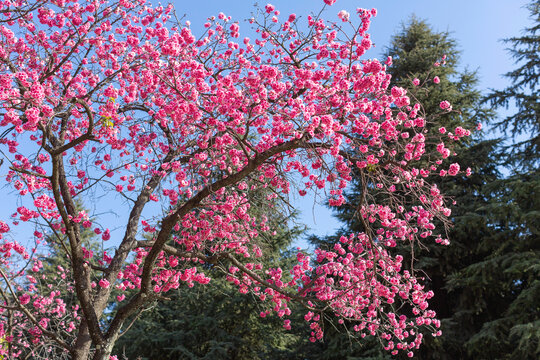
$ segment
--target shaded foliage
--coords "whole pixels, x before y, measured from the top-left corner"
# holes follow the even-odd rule
[[[460,294],[458,298],[461,305],[454,317],[456,327],[470,329],[469,337],[464,340],[463,346],[470,358],[479,359],[499,358],[504,359],[531,359],[540,357],[540,255],[540,176],[539,165],[540,113],[538,89],[540,73],[539,38],[540,24],[540,2],[534,0],[528,6],[533,24],[525,30],[522,36],[504,40],[511,45],[510,53],[516,61],[517,68],[505,75],[512,83],[506,89],[494,91],[484,99],[493,105],[513,110],[511,115],[506,116],[493,124],[514,139],[498,148],[499,164],[507,167],[511,174],[488,183],[482,188],[482,194],[489,202],[480,208],[487,231],[475,240],[475,253],[480,257],[477,261],[459,270],[449,277],[448,288]]]
[[[185,285],[170,293],[170,300],[163,302],[157,302],[142,312],[132,327],[119,338],[114,352],[133,359],[252,359],[295,358],[294,344],[301,337],[305,337],[305,333],[292,333],[283,329],[283,321],[273,313],[261,319],[260,313],[265,310],[259,301],[250,294],[242,294],[226,280],[226,274],[221,268],[227,268],[228,264],[221,263],[207,269],[206,273],[212,275],[212,286],[199,286],[189,287]],[[265,250],[265,263],[268,267],[289,266],[296,260],[293,252],[286,251],[292,242],[302,231],[299,227],[289,226],[294,215],[287,215],[284,202],[277,200],[269,203],[261,192],[249,193],[251,206],[250,213],[254,215],[264,215],[268,217],[270,228],[274,230],[269,234],[262,232],[260,241]]]
[[[213,287],[198,286],[191,288],[184,286],[173,292],[170,301],[158,304],[144,311],[133,327],[122,337],[118,340],[115,353],[124,354],[130,359],[257,359],[282,358],[294,351],[287,347],[295,336],[281,328],[282,321],[273,316],[267,319],[260,319],[257,300],[241,294],[222,278],[213,278]]]

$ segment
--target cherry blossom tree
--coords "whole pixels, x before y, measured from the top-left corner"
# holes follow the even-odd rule
[[[398,243],[416,245],[425,240],[446,244],[445,229],[435,230],[434,220],[447,224],[450,211],[441,192],[427,181],[428,176],[452,176],[464,171],[458,164],[445,165],[443,161],[452,151],[452,144],[471,132],[461,128],[435,133],[425,131],[435,114],[426,114],[404,88],[389,87],[390,76],[384,71],[393,62],[362,58],[372,44],[367,30],[376,10],[339,11],[337,23],[322,19],[322,12],[302,18],[293,14],[284,17],[269,3],[250,20],[257,38],[240,38],[239,24],[223,14],[208,19],[201,36],[194,36],[188,23],[176,21],[172,6],[153,6],[145,1],[63,0],[46,1],[0,1],[0,115],[3,178],[21,200],[11,219],[1,219],[0,354],[15,358],[54,350],[58,357],[108,359],[117,338],[136,320],[136,314],[155,301],[166,300],[167,292],[183,283],[213,286],[204,269],[221,269],[241,293],[252,293],[261,300],[263,317],[273,312],[284,319],[284,327],[290,328],[290,302],[302,303],[312,342],[323,339],[322,319],[330,317],[339,322],[354,321],[356,336],[377,335],[388,351],[411,353],[422,344],[423,330],[438,336],[439,322],[427,304],[433,293],[425,289],[413,266],[404,270],[403,257],[390,251]],[[269,206],[296,191],[302,196],[317,189],[326,192],[332,207],[344,204],[343,192],[356,166],[362,175],[363,193],[356,209],[366,231],[342,237],[332,250],[316,250],[313,257],[299,251],[293,269],[263,268],[260,234],[273,234],[265,216],[250,213],[249,193],[263,188]],[[51,246],[63,252],[69,268],[59,266],[57,276],[45,273],[39,256]],[[101,224],[99,216],[121,205],[127,209],[119,231]],[[97,252],[86,247],[82,234],[89,229],[112,245]],[[32,239],[15,239],[10,228],[24,222],[36,227]],[[76,202],[89,203],[101,197],[92,213],[80,209]],[[445,99],[441,99],[441,112],[455,111]],[[64,297],[68,291],[76,298],[69,304]],[[324,9],[336,1],[324,0]]]

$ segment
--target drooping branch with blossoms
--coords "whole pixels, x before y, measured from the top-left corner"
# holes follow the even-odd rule
[[[34,241],[13,240],[7,219],[0,222],[1,243],[0,334],[7,344],[0,353],[14,357],[38,354],[38,346],[54,348],[74,359],[109,359],[115,342],[138,312],[184,282],[213,286],[204,269],[212,266],[226,271],[228,280],[243,293],[254,293],[267,309],[261,317],[275,311],[289,328],[290,302],[302,303],[314,342],[323,338],[322,320],[330,314],[339,322],[354,322],[358,336],[378,335],[390,352],[411,351],[421,345],[423,328],[437,336],[439,323],[427,303],[434,294],[424,289],[414,270],[402,270],[403,257],[389,251],[399,243],[426,241],[447,242],[435,228],[435,219],[446,225],[450,211],[436,186],[429,184],[426,177],[444,172],[442,159],[448,156],[453,142],[470,133],[464,129],[432,138],[426,130],[432,114],[424,114],[420,104],[412,103],[405,88],[389,87],[390,76],[384,71],[392,62],[362,58],[372,44],[367,30],[376,10],[357,9],[355,17],[344,10],[338,13],[339,22],[324,21],[322,12],[302,18],[294,14],[284,17],[269,3],[250,22],[256,32],[256,39],[240,38],[239,25],[224,14],[208,19],[203,34],[197,39],[187,25],[175,23],[172,6],[152,6],[144,0],[111,2],[58,0],[48,2],[0,1],[0,63],[1,143],[6,182],[30,205],[17,207],[12,223],[24,222],[35,225]],[[330,250],[316,250],[313,258],[299,251],[294,269],[263,269],[260,234],[271,233],[265,218],[250,214],[249,193],[264,188],[269,205],[296,190],[302,196],[317,189],[327,192],[331,206],[341,206],[345,200],[343,193],[355,167],[360,172],[364,191],[357,208],[365,231],[345,237]],[[38,254],[48,248],[42,233],[55,234],[47,238],[70,262],[66,284],[75,295],[78,303],[66,307],[59,291],[42,291],[35,280],[46,281]],[[128,208],[121,235],[94,220],[117,204]],[[81,233],[87,228],[113,244],[112,251],[93,252],[85,247]],[[77,206],[77,201],[91,201],[97,196],[104,199],[91,215]],[[149,202],[157,202],[162,208],[149,213]],[[453,163],[447,173],[455,176],[461,169]],[[453,111],[442,98],[441,111]],[[302,178],[300,187],[291,187],[294,178]]]

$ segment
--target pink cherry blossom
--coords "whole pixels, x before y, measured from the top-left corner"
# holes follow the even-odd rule
[[[445,100],[440,102],[440,108],[444,110],[450,110],[451,108],[451,106],[449,102]]]
[[[109,281],[105,279],[101,279],[99,282],[99,286],[103,288],[108,288],[110,285]]]
[[[347,11],[343,10],[342,10],[338,13],[338,17],[344,22],[348,22],[349,21],[350,15]]]
[[[449,175],[454,176],[459,172],[460,168],[459,164],[455,163],[454,163],[450,165],[448,172]]]

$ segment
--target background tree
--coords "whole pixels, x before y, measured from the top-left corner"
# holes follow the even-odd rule
[[[167,294],[170,300],[156,303],[144,310],[130,329],[118,339],[115,353],[124,355],[131,359],[177,359],[181,358],[198,359],[276,359],[296,358],[297,354],[294,347],[298,337],[305,337],[299,332],[294,333],[283,328],[283,321],[273,314],[261,318],[260,313],[265,311],[256,298],[240,293],[230,285],[222,271],[216,268],[211,268],[206,271],[212,278],[213,287],[196,285],[192,287],[183,285]],[[270,203],[263,194],[269,195],[267,191],[250,192],[250,213],[254,215],[264,215],[269,218],[268,226],[278,234],[259,240],[264,246],[266,268],[289,268],[295,263],[295,254],[288,249],[302,231],[298,226],[292,226],[294,215],[288,215],[289,211],[282,200],[275,199]]]
[[[481,258],[471,241],[489,232],[485,219],[486,210],[482,210],[488,203],[482,191],[485,185],[498,179],[497,157],[494,151],[498,141],[483,141],[477,138],[459,145],[458,155],[448,154],[447,163],[456,162],[472,170],[472,176],[444,177],[434,180],[441,191],[451,196],[459,205],[452,210],[453,227],[447,230],[450,242],[445,250],[433,243],[426,243],[412,248],[407,244],[398,247],[401,254],[408,254],[405,264],[415,257],[419,257],[418,267],[426,277],[430,287],[436,294],[430,303],[442,320],[443,337],[428,339],[426,346],[415,356],[428,359],[442,359],[464,358],[463,345],[468,339],[462,324],[455,326],[453,316],[464,316],[458,295],[448,292],[448,276]],[[459,54],[456,43],[447,32],[434,32],[426,22],[412,17],[392,39],[384,55],[393,57],[393,64],[387,70],[392,76],[391,82],[398,86],[425,85],[416,91],[412,90],[412,95],[422,103],[425,113],[433,113],[440,105],[439,99],[449,99],[454,110],[433,119],[428,131],[435,133],[454,133],[456,128],[475,128],[478,123],[494,117],[494,113],[481,104],[481,95],[477,88],[477,76],[475,72],[459,70]],[[328,331],[325,343],[314,345],[323,352],[319,355],[307,355],[315,353],[314,349],[306,350],[306,358],[323,359],[354,358],[385,358],[377,341],[356,343],[348,341],[345,333],[339,330],[334,333]],[[350,231],[363,231],[364,225],[359,219],[355,205],[363,195],[361,173],[353,172],[352,187],[346,194],[347,202],[343,207],[334,208],[336,216],[344,225],[337,235],[325,239],[311,238],[312,243],[319,246],[331,247],[341,235]],[[438,144],[433,143],[425,145],[434,149]]]
[[[32,300],[42,302],[46,305],[52,305],[46,299],[52,299],[58,307],[52,310],[56,310],[60,316],[48,316],[47,328],[54,332],[62,339],[68,341],[76,329],[76,323],[81,318],[68,310],[79,310],[80,305],[73,287],[73,275],[70,270],[70,259],[65,256],[65,249],[68,243],[65,235],[60,232],[45,228],[45,233],[36,230],[35,234],[39,241],[47,244],[48,254],[34,254],[37,258],[30,272],[32,279],[26,286],[35,288],[35,292],[42,297],[35,296]],[[24,326],[20,327],[10,326],[18,333],[9,335],[12,339],[7,343],[12,348],[17,348],[21,350],[17,356],[24,358],[44,358],[69,359],[69,354],[65,350],[57,347],[47,341],[42,341],[40,331],[34,327]],[[84,250],[90,253],[103,253],[103,242],[93,230],[84,228],[81,223],[80,228],[81,240]],[[75,204],[77,209],[86,213],[89,211],[79,199]],[[93,258],[95,267],[103,265],[103,260]],[[44,314],[51,310],[45,307]],[[24,297],[24,290],[20,292]],[[95,283],[100,279],[94,279]]]
[[[474,141],[459,153],[460,164],[473,168],[473,175],[467,178],[448,178],[439,180],[440,188],[455,198],[460,205],[453,210],[454,227],[450,231],[451,242],[445,253],[430,247],[429,255],[422,258],[420,266],[425,271],[436,294],[432,305],[442,319],[443,335],[428,342],[416,356],[428,359],[440,358],[444,359],[535,358],[539,357],[539,291],[538,272],[540,261],[538,242],[539,205],[538,150],[538,94],[539,59],[538,55],[539,3],[534,1],[529,6],[534,24],[523,36],[506,40],[513,45],[511,52],[520,66],[507,74],[513,85],[504,90],[493,91],[485,100],[496,106],[507,106],[515,103],[518,111],[494,124],[516,138],[514,142],[503,144],[501,140],[485,141]],[[406,33],[396,37],[388,52],[395,57],[394,66],[388,70],[395,80],[404,82],[414,78],[424,79],[430,63],[437,60],[437,54],[428,55],[430,49],[439,47],[446,42],[439,40],[430,42],[416,32],[415,36],[407,37]],[[494,119],[488,113],[478,116],[478,92],[464,96],[466,113],[463,119]],[[435,72],[441,80],[439,89],[450,90],[448,97],[459,93],[458,86],[468,86],[469,81],[459,81],[454,88],[446,86],[440,74]],[[351,219],[354,212],[346,207],[337,209],[338,216],[349,226],[356,224]],[[373,349],[358,348],[352,352],[362,358],[371,358]],[[421,64],[425,57],[424,73],[404,60],[409,59],[414,64]],[[503,167],[511,168],[511,175],[505,178],[499,171]],[[452,57],[447,55],[447,69],[451,69]],[[415,49],[414,43],[425,44],[425,48]],[[472,99],[473,108],[467,106],[468,99]],[[452,51],[445,48],[444,52],[451,55]],[[424,26],[415,25],[417,30]],[[395,70],[407,69],[402,73]],[[352,192],[351,198],[359,193]],[[449,126],[443,121],[440,125]]]
[[[540,45],[540,2],[534,1],[528,5],[533,25],[525,30],[524,35],[504,40],[511,45],[510,53],[516,61],[517,68],[505,75],[512,84],[505,89],[492,91],[484,100],[497,107],[506,107],[512,114],[493,124],[512,138],[500,147],[499,164],[505,167],[509,175],[487,184],[480,193],[489,202],[481,209],[487,229],[485,235],[477,238],[475,253],[480,258],[452,275],[449,282],[450,289],[458,291],[461,295],[458,299],[462,305],[459,312],[454,316],[456,327],[469,329],[463,345],[470,359],[500,358],[505,359],[531,359],[540,357],[540,280],[540,226],[540,180],[538,147],[540,136],[539,78],[540,74],[540,59],[538,50]]]

